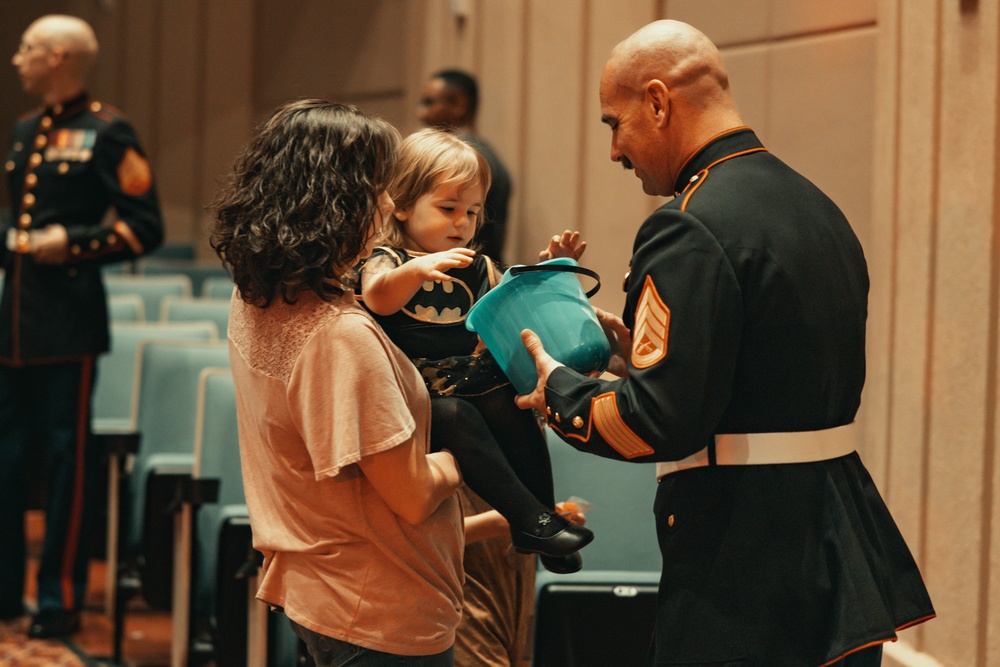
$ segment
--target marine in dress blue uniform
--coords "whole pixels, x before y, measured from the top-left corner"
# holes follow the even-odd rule
[[[109,347],[108,315],[100,268],[105,264],[135,258],[156,248],[162,242],[162,223],[150,166],[131,125],[114,109],[81,92],[22,117],[14,127],[4,166],[14,210],[9,226],[0,229],[0,262],[6,274],[0,307],[0,618],[21,614],[25,572],[24,510],[26,497],[24,463],[36,443],[43,445],[49,461],[49,495],[46,505],[46,529],[38,576],[38,613],[29,631],[34,636],[62,635],[77,629],[85,591],[94,513],[93,498],[97,458],[90,439],[90,410],[95,358]],[[20,67],[30,58],[57,57],[65,17],[46,17],[31,25],[13,62]],[[53,227],[65,229],[65,247],[58,261],[42,258],[36,245]],[[45,89],[30,90],[47,99]],[[115,216],[104,220],[110,208]],[[66,58],[75,56],[70,46]]]
[[[543,390],[548,424],[568,443],[583,452],[631,462],[664,462],[654,505],[663,564],[654,647],[654,665],[819,666],[860,658],[867,649],[877,665],[881,642],[894,640],[897,631],[935,615],[915,561],[853,446],[828,458],[808,444],[850,428],[858,410],[865,376],[865,326],[869,282],[863,251],[845,216],[824,193],[769,152],[727,109],[723,128],[670,168],[662,169],[676,154],[643,152],[666,136],[656,131],[669,127],[672,142],[696,113],[682,107],[693,89],[721,95],[721,58],[703,35],[678,22],[657,22],[616,48],[602,80],[602,113],[614,132],[612,157],[634,167],[649,194],[659,194],[664,172],[675,197],[644,221],[634,241],[623,319],[633,338],[626,378],[611,380],[584,377],[562,366],[550,371]],[[667,59],[676,53],[682,65],[650,86],[649,68],[669,70]],[[775,441],[785,458],[745,465]],[[748,449],[728,448],[734,440],[749,442]],[[691,84],[697,70],[712,80]],[[649,46],[649,40],[670,39],[669,46]],[[652,56],[665,60],[629,67]],[[634,84],[644,91],[630,99]]]

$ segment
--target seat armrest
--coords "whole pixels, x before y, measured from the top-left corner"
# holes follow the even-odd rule
[[[220,483],[219,478],[194,478],[186,477],[178,479],[178,497],[179,503],[191,505],[196,508],[203,504],[213,504],[218,502]]]
[[[129,455],[135,455],[139,450],[141,438],[140,433],[133,431],[94,431],[93,436],[106,460],[117,456],[120,460]]]

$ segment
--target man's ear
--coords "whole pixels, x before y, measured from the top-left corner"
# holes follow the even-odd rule
[[[48,50],[48,61],[50,67],[55,67],[64,62],[68,61],[69,55],[65,48],[59,46],[55,46]]]
[[[644,89],[644,101],[654,118],[657,127],[664,127],[669,123],[670,110],[670,92],[666,85],[661,81],[657,79],[652,79],[645,84]]]

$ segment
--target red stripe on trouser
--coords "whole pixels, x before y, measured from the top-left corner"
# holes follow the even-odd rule
[[[60,576],[64,609],[71,610],[76,609],[73,574],[75,561],[79,545],[83,514],[87,434],[88,434],[89,406],[93,373],[94,358],[86,358],[81,364],[81,373],[78,394],[73,498]]]

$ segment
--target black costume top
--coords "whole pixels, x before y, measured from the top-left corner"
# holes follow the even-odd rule
[[[608,381],[559,368],[550,375],[546,389],[547,421],[572,447],[604,457],[641,461],[677,461],[714,443],[714,434],[821,430],[853,422],[864,382],[868,275],[861,245],[838,207],[815,186],[765,150],[751,130],[740,127],[711,140],[680,170],[676,197],[652,214],[639,229],[633,248],[624,318],[634,337],[627,378]],[[933,609],[910,553],[856,453],[821,463],[747,466],[714,466],[676,472],[662,479],[655,506],[664,565],[657,630],[657,664],[688,661],[709,664],[742,658],[755,665],[821,665],[868,643],[894,638],[894,630],[933,616]]]
[[[403,308],[390,315],[371,314],[394,342],[418,367],[432,395],[480,395],[509,382],[489,352],[475,353],[479,336],[465,328],[465,320],[474,303],[499,282],[499,271],[488,256],[478,253],[468,266],[446,271],[452,281],[426,281],[423,286]],[[397,267],[419,254],[400,248],[384,246],[375,249],[368,261],[386,255]],[[359,302],[365,304],[359,281],[357,291]]]
[[[0,225],[0,264],[6,271],[0,314],[0,363],[17,364],[80,358],[107,351],[109,342],[106,299],[100,271],[102,264],[134,258],[155,249],[162,241],[163,229],[152,173],[133,129],[116,111],[84,94],[67,102],[24,117],[15,125],[5,166],[14,214],[9,225]],[[70,246],[68,263],[57,265],[39,264],[25,251],[29,232],[55,223],[66,227]],[[117,213],[110,226],[102,223],[109,206]]]

